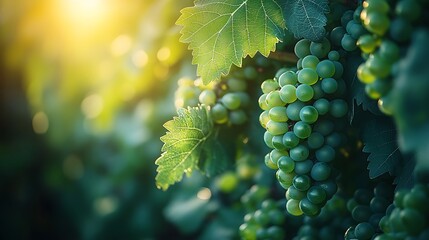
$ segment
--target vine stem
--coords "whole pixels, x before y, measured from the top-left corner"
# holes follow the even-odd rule
[[[268,58],[280,61],[296,64],[298,60],[297,56],[293,53],[287,52],[271,52]]]

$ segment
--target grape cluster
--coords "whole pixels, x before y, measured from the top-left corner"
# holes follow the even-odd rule
[[[420,183],[415,185],[411,190],[400,190],[395,193],[393,204],[389,206],[386,212],[386,216],[381,219],[379,226],[384,233],[376,237],[375,240],[394,239],[392,240],[407,239],[429,239],[429,186]]]
[[[244,124],[247,120],[247,114],[245,110],[249,103],[250,99],[247,91],[247,83],[244,77],[240,78],[236,77],[229,77],[217,83],[212,83],[208,85],[203,85],[201,79],[194,80],[183,78],[178,81],[178,88],[175,94],[175,102],[176,108],[191,107],[203,104],[210,107],[210,112],[215,123],[220,124],[239,125]],[[253,77],[254,73],[246,73],[252,77]]]
[[[341,45],[344,50],[349,51],[353,51],[359,47],[365,60],[357,69],[357,76],[360,81],[365,84],[365,90],[368,96],[373,99],[378,100],[379,109],[384,113],[390,115],[392,112],[390,91],[392,84],[391,76],[394,72],[395,64],[400,56],[400,44],[409,40],[413,31],[413,25],[420,19],[421,13],[421,2],[417,0],[401,0],[397,2],[393,10],[389,3],[393,1],[383,0],[366,0],[354,11],[350,10],[344,13],[341,20],[343,26],[333,29],[331,33],[331,41],[337,45]],[[389,18],[393,15],[393,19]]]
[[[351,239],[366,240],[372,239],[381,233],[381,229],[379,227],[380,220],[384,217],[386,210],[392,201],[393,193],[393,189],[392,185],[384,182],[380,182],[374,188],[373,192],[364,188],[356,190],[353,197],[347,203],[347,208],[351,214],[356,224],[349,227],[345,234],[345,240]]]
[[[259,99],[260,108],[264,110],[260,115],[260,124],[266,129],[264,140],[267,146],[273,149],[265,158],[265,162],[268,167],[277,170],[276,175],[279,182],[286,191],[287,202],[286,207],[289,213],[296,216],[304,214],[312,216],[317,215],[325,203],[333,196],[337,188],[332,172],[331,162],[336,158],[336,150],[344,141],[344,136],[340,133],[345,125],[343,120],[348,111],[347,103],[342,99],[345,89],[345,84],[342,78],[343,68],[339,60],[341,55],[336,51],[331,51],[331,44],[325,37],[320,43],[302,39],[295,46],[295,53],[299,58],[296,71],[283,69],[272,79],[267,79],[262,83],[261,88],[263,93]]]
[[[344,233],[347,228],[351,223],[352,219],[346,207],[346,198],[337,193],[326,204],[322,209],[319,215],[315,217],[304,217],[304,221],[302,225],[299,229],[297,235],[292,239],[295,240],[307,239],[318,240],[325,240],[344,239]]]
[[[248,213],[244,216],[244,222],[239,228],[240,237],[247,240],[266,239],[277,240],[281,240],[285,238],[285,232],[283,226],[285,219],[285,214],[279,209],[278,204],[274,201],[270,199],[266,199],[260,204],[260,208],[255,211]]]

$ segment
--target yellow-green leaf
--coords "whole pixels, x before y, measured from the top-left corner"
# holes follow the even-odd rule
[[[183,26],[182,33],[180,40],[185,43],[189,43],[189,48],[193,50],[193,63],[198,65],[197,70],[197,74],[202,77],[205,84],[218,79],[223,75],[227,75],[232,65],[232,64],[241,67],[242,59],[248,55],[252,57],[259,51],[266,57],[270,52],[275,50],[275,44],[283,37],[285,24],[283,19],[281,7],[273,0],[201,0],[195,2],[195,6],[186,8],[181,11],[182,14],[176,24]]]

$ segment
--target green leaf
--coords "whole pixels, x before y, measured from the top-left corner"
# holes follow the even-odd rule
[[[163,153],[155,162],[158,166],[157,170],[156,183],[158,187],[166,190],[172,184],[181,180],[184,173],[189,175],[193,170],[198,169],[198,165],[203,152],[207,162],[221,158],[219,154],[215,157],[211,157],[208,151],[218,150],[218,148],[213,148],[214,134],[213,122],[208,109],[204,106],[200,106],[191,108],[178,110],[178,116],[163,125],[168,131],[160,140],[165,143],[162,148]]]
[[[396,128],[390,119],[384,118],[375,118],[375,119],[365,124],[362,137],[365,145],[362,152],[370,153],[368,157],[369,165],[368,163],[369,177],[372,179],[377,177],[387,172],[393,174],[397,166],[401,161],[402,156],[397,145],[396,132]]]
[[[193,49],[193,63],[198,65],[197,70],[198,75],[201,76],[205,84],[218,79],[223,75],[228,74],[232,64],[241,67],[242,59],[248,55],[252,57],[259,51],[265,56],[275,49],[275,45],[283,36],[283,30],[285,26],[281,8],[274,0],[200,0],[195,2],[195,6],[183,9],[182,14],[176,24],[183,26],[182,33],[180,40],[185,43],[189,43],[189,49]]]
[[[312,41],[320,41],[324,37],[326,32],[324,28],[327,22],[327,18],[325,14],[329,12],[329,0],[288,0],[285,2],[285,6],[284,10],[287,27],[291,32],[293,32],[296,38],[304,38],[308,39]]]
[[[414,184],[414,179],[413,174],[415,166],[415,160],[410,157],[408,157],[403,159],[403,163],[399,166],[398,165],[396,176],[393,183],[396,184],[396,190],[401,189],[410,189]]]

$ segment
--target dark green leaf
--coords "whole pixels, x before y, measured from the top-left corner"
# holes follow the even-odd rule
[[[363,134],[362,139],[363,137],[364,145],[363,151],[369,154],[368,158],[369,164],[368,163],[369,177],[372,179],[377,177],[383,174],[388,172],[391,174],[393,173],[396,166],[401,160],[401,154],[397,145],[396,135],[396,131],[395,127],[392,122],[388,119],[384,118],[377,118],[369,122],[364,125]]]
[[[326,15],[329,11],[329,0],[287,0],[285,3],[284,11],[287,28],[292,32],[293,32],[296,38],[304,38],[308,39],[312,41],[320,41],[324,37],[326,32],[324,28],[327,22],[327,18]]]

